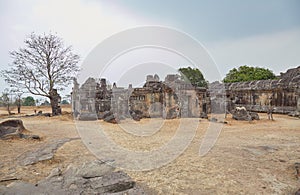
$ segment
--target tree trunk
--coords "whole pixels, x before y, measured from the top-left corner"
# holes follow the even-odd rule
[[[22,113],[21,112],[21,99],[19,97],[18,102],[17,108],[18,110],[18,114]]]
[[[8,102],[7,106],[7,110],[9,115],[11,115],[10,106]]]

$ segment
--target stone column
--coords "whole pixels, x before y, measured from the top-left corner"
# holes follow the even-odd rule
[[[61,113],[61,106],[60,108],[61,96],[57,93],[57,89],[52,89],[52,91],[50,91],[51,100],[49,101],[51,101],[52,113],[53,116],[58,115],[62,114]]]
[[[300,89],[298,89],[297,92],[297,97],[296,95],[297,99],[297,111],[300,112]]]

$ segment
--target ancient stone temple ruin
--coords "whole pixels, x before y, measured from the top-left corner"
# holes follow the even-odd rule
[[[181,79],[180,75],[167,75],[164,81],[161,81],[157,75],[148,75],[145,82],[144,87],[134,88],[130,84],[128,88],[117,87],[115,82],[111,88],[107,84],[106,79],[102,78],[101,79],[89,78],[80,86],[76,79],[74,85],[72,95],[72,109],[76,118],[85,115],[91,116],[95,119],[101,119],[108,111],[119,118],[126,118],[138,115],[142,118],[153,117],[160,117],[168,119],[182,117],[199,117],[209,113],[222,113],[229,112],[239,105],[250,111],[261,112],[267,112],[271,108],[274,113],[281,113],[286,114],[291,112],[300,111],[300,66],[281,74],[276,80],[265,80],[224,84],[217,82],[209,84],[209,89],[203,88],[195,87]]]
[[[144,86],[139,88],[132,88],[132,84],[126,89],[121,87],[117,87],[115,83],[113,85],[110,89],[106,83],[106,79],[101,78],[101,79],[88,78],[80,87],[75,79],[72,95],[72,106],[75,117],[88,113],[93,115],[98,118],[102,118],[104,113],[110,111],[120,118],[125,118],[129,117],[134,113],[146,118],[150,117],[152,118],[159,117],[166,118],[189,117],[199,117],[202,112],[207,112],[207,105],[208,97],[206,88],[195,87],[188,83],[182,81],[178,75],[167,75],[164,81],[160,81],[158,75],[148,75]]]

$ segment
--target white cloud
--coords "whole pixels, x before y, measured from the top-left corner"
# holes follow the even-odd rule
[[[128,28],[149,22],[144,19],[139,18],[133,15],[130,11],[108,2],[98,1],[64,0],[65,1],[56,0],[51,1],[43,1],[34,5],[32,19],[36,18],[37,23],[43,26],[43,31],[47,31],[51,30],[58,33],[77,48],[81,48],[80,52],[85,56],[93,47],[105,38],[115,33]]]
[[[94,1],[72,0],[45,0],[41,1],[37,0],[30,0],[25,2],[21,0],[14,0],[3,3],[0,14],[0,24],[2,29],[2,35],[0,38],[1,43],[0,50],[0,69],[4,69],[8,68],[8,63],[11,61],[8,55],[8,52],[23,46],[24,37],[32,32],[40,33],[49,32],[56,33],[63,38],[67,45],[73,45],[75,52],[79,53],[83,60],[86,55],[100,42],[107,37],[122,30],[141,25],[154,23],[146,19],[136,15],[129,10],[122,8],[110,1]],[[0,79],[0,92],[6,87],[4,81]]]
[[[221,73],[225,76],[228,71],[233,68],[242,65],[247,65],[264,67],[273,70],[275,74],[279,74],[281,72],[285,72],[289,68],[296,67],[300,65],[300,29],[295,29],[287,31],[271,34],[267,34],[239,39],[230,40],[208,44],[207,47],[219,67]]]

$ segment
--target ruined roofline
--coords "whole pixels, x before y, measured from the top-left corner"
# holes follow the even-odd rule
[[[154,75],[148,75],[146,76],[146,80],[143,86],[141,87],[132,87],[132,83],[131,85],[130,83],[128,87],[116,87],[114,88],[121,89],[135,89],[139,90],[139,88],[144,90],[144,88],[151,88],[156,85],[163,85],[171,87],[179,87],[179,89],[184,90],[198,90],[202,91],[207,89],[204,87],[196,87],[189,83],[182,80],[180,80],[180,75],[176,74],[169,74],[166,76],[164,81],[160,80],[158,75],[156,74]],[[95,87],[102,84],[104,81],[106,89],[110,90],[115,87],[112,86],[114,85],[107,85],[106,83],[107,79],[105,78],[98,78],[88,77],[83,84],[80,85],[77,81],[77,79],[74,83],[74,87],[76,84],[78,89],[84,90],[90,87]]]
[[[209,90],[212,89],[219,89],[224,88],[227,90],[236,90],[234,91],[241,90],[266,90],[279,89],[296,88],[300,88],[300,84],[299,81],[286,83],[283,79],[278,79],[280,80],[267,80],[249,81],[245,82],[225,83],[213,83],[209,85]],[[300,81],[300,77],[299,75],[299,79]]]
[[[249,81],[243,82],[225,83],[221,83],[217,81],[209,84],[209,90],[216,89],[220,89],[225,87],[226,90],[238,91],[251,90],[264,90],[285,89],[299,89],[300,87],[300,65],[296,68],[288,69],[285,73],[281,73],[281,74],[278,79],[270,80],[265,80]]]

